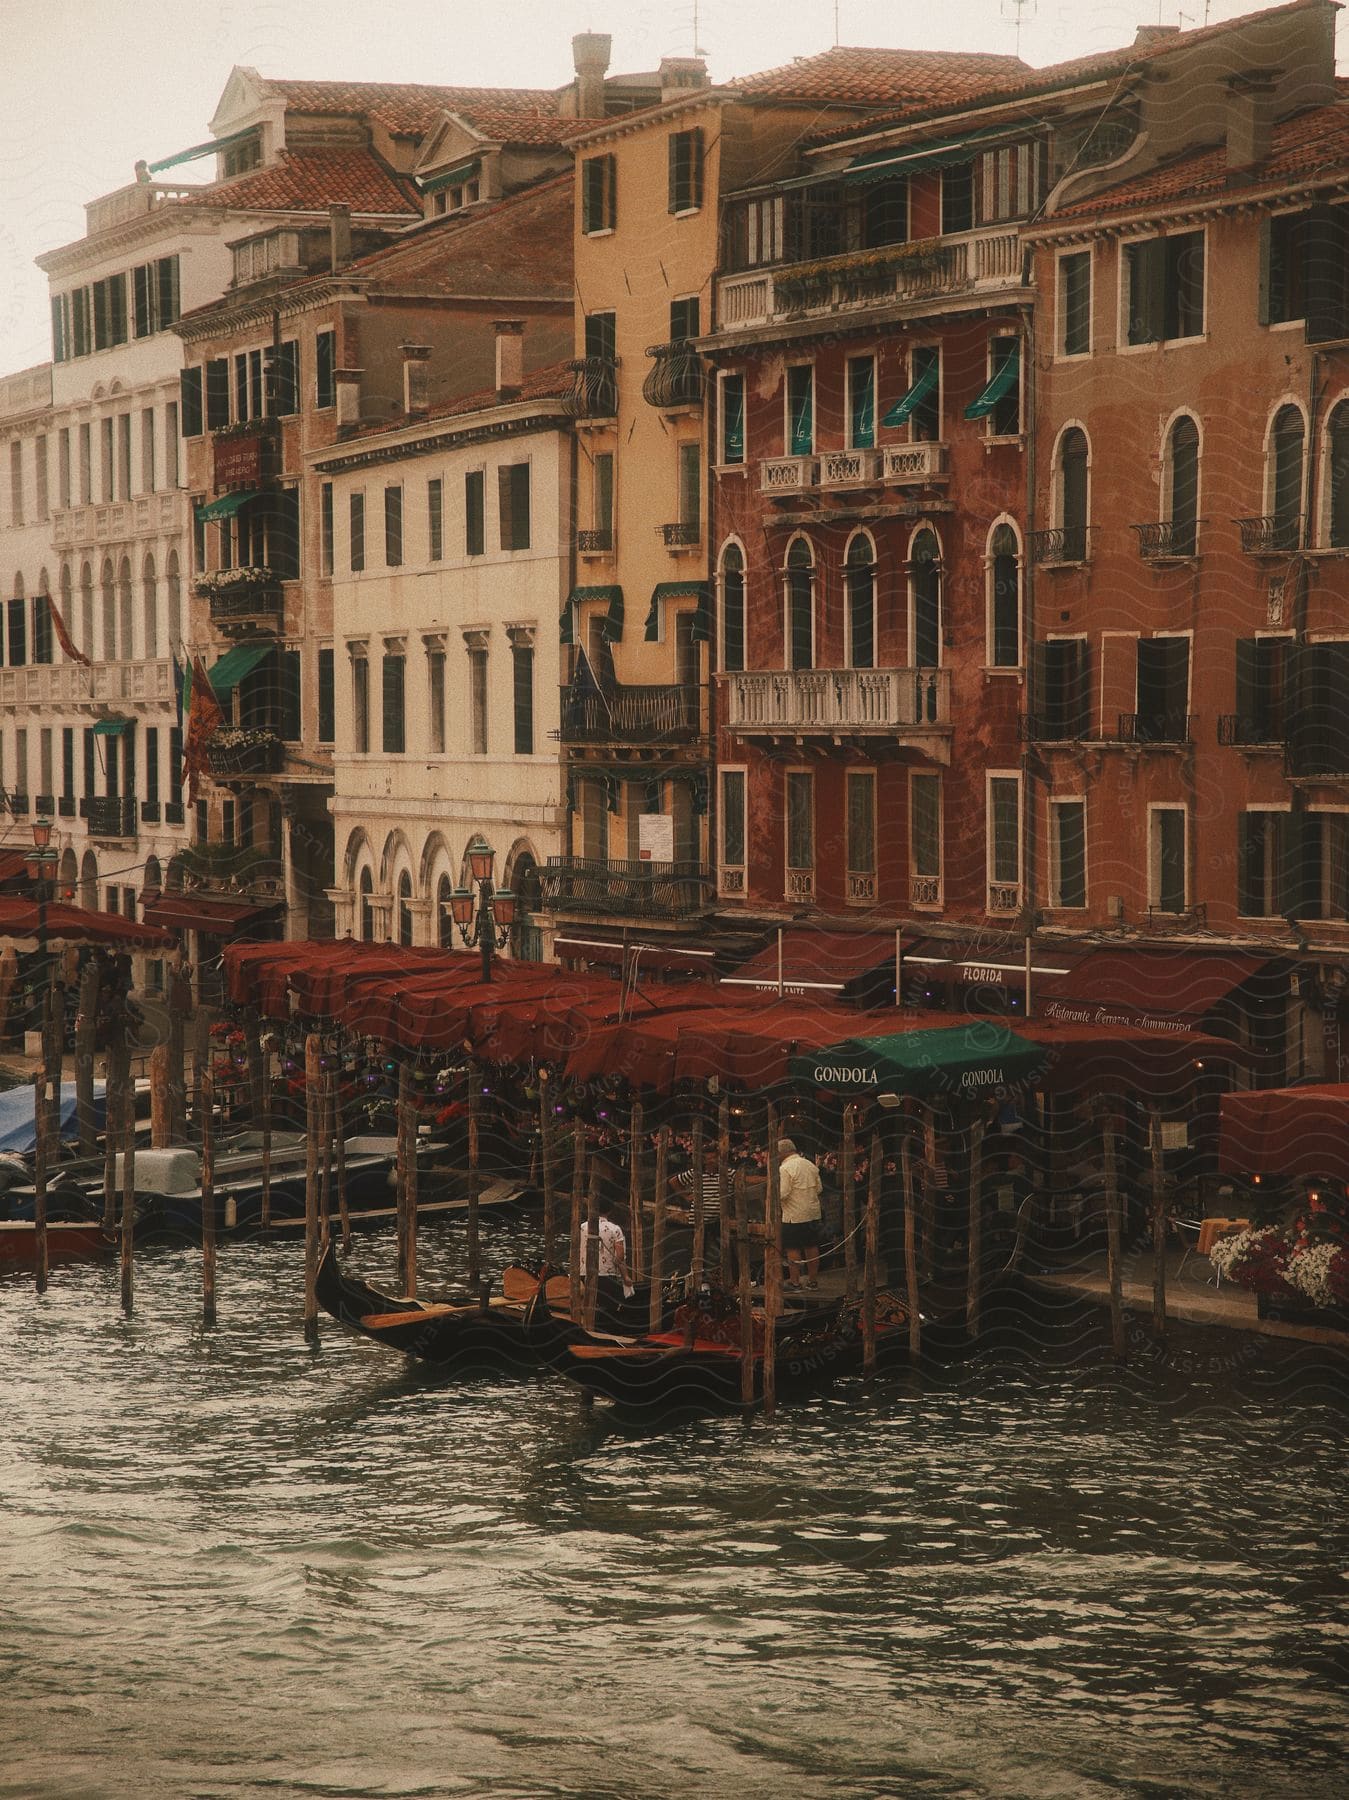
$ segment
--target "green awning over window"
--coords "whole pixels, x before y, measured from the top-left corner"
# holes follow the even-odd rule
[[[169,168],[219,152],[259,135],[259,128],[255,125],[247,127],[228,135],[193,146],[186,150],[149,164],[148,173],[152,175]]]
[[[663,601],[675,598],[696,597],[705,607],[708,595],[708,584],[704,581],[689,579],[686,580],[659,583],[654,587],[644,630],[645,641],[652,642],[660,641],[660,606]]]
[[[423,179],[418,179],[417,185],[422,193],[433,193],[454,185],[461,185],[478,171],[480,159],[475,156],[449,169]]]
[[[988,416],[1004,396],[1016,386],[1019,376],[1019,353],[1015,348],[996,371],[979,397],[965,409],[965,419],[976,420]]]
[[[245,490],[228,493],[211,502],[198,504],[195,510],[196,518],[199,523],[206,523],[234,516],[246,503],[258,497],[258,490]]]
[[[963,161],[974,154],[976,148],[994,138],[1009,139],[1008,126],[986,127],[957,139],[876,150],[854,159],[842,173],[844,182],[865,182],[937,168]]]
[[[118,737],[124,733],[131,721],[125,718],[105,718],[97,721],[93,727],[93,736],[101,736]]]
[[[1044,1070],[1048,1053],[1043,1046],[1030,1043],[1005,1026],[989,1018],[958,1027],[906,1031],[888,1035],[851,1038],[819,1050],[790,1058],[789,1078],[818,1087],[847,1092],[964,1095],[973,1099],[995,1095],[999,1089],[1033,1080]]]
[[[242,680],[263,662],[272,652],[275,646],[269,642],[258,644],[252,643],[235,645],[207,671],[208,679],[217,699],[222,700],[234,690]]]
[[[884,416],[882,424],[888,427],[906,425],[915,409],[935,390],[938,380],[938,363],[934,358],[927,365],[909,390]]]

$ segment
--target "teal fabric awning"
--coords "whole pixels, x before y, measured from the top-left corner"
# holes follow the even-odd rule
[[[689,579],[680,581],[657,583],[653,590],[644,631],[644,639],[648,642],[660,641],[660,609],[662,602],[668,599],[695,596],[704,606],[707,602],[708,584],[704,581]]]
[[[222,137],[192,146],[186,150],[149,164],[148,173],[152,175],[162,171],[224,150],[259,135],[259,126],[253,125]]]
[[[194,510],[198,523],[205,523],[234,516],[246,503],[259,497],[259,490],[244,490],[228,493],[208,503],[199,503]]]
[[[272,653],[274,646],[271,642],[241,644],[234,646],[207,671],[208,680],[216,698],[222,700],[234,690],[242,680],[256,668]]]
[[[928,364],[909,390],[883,417],[882,424],[888,427],[895,427],[907,424],[914,410],[935,390],[938,380],[938,365],[935,360]]]
[[[971,132],[960,138],[902,147],[876,150],[854,159],[842,173],[842,180],[852,183],[876,180],[937,168],[966,160],[980,146],[995,138],[1007,140],[1015,135],[1005,124]]]
[[[1031,1081],[1042,1073],[1049,1053],[1043,1046],[1032,1044],[993,1019],[984,1019],[962,1026],[899,1032],[895,1034],[852,1038],[790,1059],[789,1078],[836,1091],[980,1097],[996,1094],[999,1089]]]
[[[93,735],[115,737],[121,736],[132,722],[125,718],[104,718],[97,721],[93,727]]]
[[[580,603],[600,601],[607,602],[607,613],[601,624],[601,634],[609,643],[621,641],[624,619],[624,602],[622,586],[613,584],[581,585],[573,587],[567,597],[562,613],[560,642],[564,645],[578,643],[576,609]]]
[[[994,374],[980,395],[965,410],[965,419],[978,420],[989,415],[1004,396],[1016,386],[1019,378],[1019,350],[1014,348]]]
[[[449,186],[462,184],[479,170],[480,159],[475,156],[460,163],[446,170],[425,178],[418,178],[417,185],[423,194],[441,191]]]

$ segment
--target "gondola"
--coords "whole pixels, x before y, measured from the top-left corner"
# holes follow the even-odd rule
[[[371,1339],[439,1369],[530,1372],[550,1361],[572,1337],[584,1335],[567,1312],[567,1280],[510,1266],[503,1273],[501,1295],[483,1299],[464,1296],[433,1303],[391,1295],[341,1270],[331,1240],[321,1261],[317,1279],[318,1304],[341,1323]],[[648,1299],[644,1289],[611,1313],[601,1313],[597,1325],[636,1333],[638,1307],[645,1322]]]
[[[627,1344],[585,1333],[558,1344],[550,1354],[551,1366],[591,1394],[603,1395],[625,1409],[677,1409],[742,1405],[742,1360],[735,1303],[716,1295],[705,1295],[688,1310],[679,1309],[669,1331],[649,1335]],[[780,1315],[773,1368],[777,1393],[810,1388],[863,1368],[864,1347],[860,1305],[850,1304]],[[876,1366],[891,1366],[908,1356],[908,1316],[906,1302],[888,1292],[877,1296]],[[764,1321],[756,1312],[752,1389],[754,1402],[762,1400],[764,1380]]]

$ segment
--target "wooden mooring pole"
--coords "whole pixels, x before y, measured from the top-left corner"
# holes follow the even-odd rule
[[[305,1038],[306,1150],[304,1284],[304,1328],[306,1339],[317,1345],[319,1334],[318,1323],[317,1278],[319,1255],[319,1122],[320,1040],[317,1034],[311,1032]]]
[[[543,1252],[545,1264],[551,1267],[555,1256],[556,1224],[556,1148],[551,1095],[549,1089],[550,1078],[547,1070],[539,1070],[539,1111],[540,1153],[543,1193],[543,1223],[544,1229]]]
[[[844,1108],[842,1127],[842,1144],[840,1168],[840,1183],[842,1202],[842,1228],[844,1240],[845,1280],[845,1296],[847,1303],[852,1304],[857,1298],[857,1260],[855,1235],[857,1222],[856,1203],[856,1160],[854,1107],[848,1103]]]
[[[1122,1363],[1127,1355],[1122,1303],[1121,1236],[1120,1201],[1117,1170],[1116,1138],[1108,1117],[1103,1120],[1103,1151],[1104,1194],[1112,1352],[1115,1360]]]
[[[478,1289],[481,1284],[480,1235],[480,1114],[481,1098],[479,1090],[480,1084],[475,1068],[473,1072],[473,1089],[470,1097],[468,1125],[468,1183],[466,1228],[467,1250],[467,1279],[470,1286]]]
[[[751,1287],[751,1264],[748,1228],[745,1172],[737,1170],[734,1180],[734,1215],[741,1365],[741,1402],[748,1407],[754,1402],[754,1361],[753,1306]]]
[[[170,1081],[170,1141],[181,1144],[186,1142],[186,1055],[185,1046],[187,1023],[194,1009],[190,974],[179,953],[170,967],[168,978],[168,1038]]]
[[[717,1142],[718,1248],[718,1281],[723,1288],[728,1287],[731,1279],[730,1250],[730,1204],[731,1190],[730,1167],[730,1109],[728,1097],[723,1094],[719,1102]]]
[[[94,1083],[96,1018],[99,983],[97,961],[90,955],[80,975],[75,1040],[76,1102],[80,1153],[91,1158],[97,1149],[97,1125],[95,1111]]]
[[[701,1117],[695,1117],[692,1128],[692,1243],[689,1282],[691,1291],[695,1292],[702,1286],[704,1269],[706,1224],[703,1162],[704,1148],[704,1123]]]
[[[634,1100],[630,1124],[629,1155],[629,1232],[632,1276],[635,1284],[646,1278],[646,1241],[641,1182],[644,1123],[643,1107],[640,1100]]]
[[[904,1215],[904,1243],[910,1356],[916,1361],[921,1353],[921,1324],[917,1254],[917,1236],[914,1198],[911,1136],[905,1127],[901,1143],[901,1167]]]
[[[882,1159],[882,1144],[879,1132],[873,1132],[870,1147],[865,1223],[865,1241],[862,1302],[863,1368],[867,1372],[874,1370],[876,1358],[876,1316],[879,1250],[879,1202]]]
[[[166,1148],[170,1141],[171,1113],[169,1095],[169,1056],[167,1044],[159,1043],[152,1050],[149,1062],[151,1117],[151,1145],[155,1148]]]
[[[45,1065],[33,1076],[34,1120],[34,1238],[35,1289],[38,1294],[45,1294],[48,1284],[47,1198],[48,1132],[49,1113],[46,1096],[47,1073]],[[49,1035],[44,1024],[43,1036],[44,1052]]]
[[[584,1126],[575,1114],[572,1121],[573,1137],[573,1152],[570,1197],[568,1274],[569,1282],[568,1304],[569,1314],[573,1321],[579,1321],[582,1315],[581,1220],[584,1187],[586,1146]]]
[[[115,1049],[109,1056],[110,1075],[106,1097],[111,1104],[112,1094],[111,1067],[115,1055],[117,1070],[117,1103],[122,1153],[120,1270],[122,1304],[125,1315],[130,1316],[133,1310],[133,1257],[135,1202],[135,1114],[134,1089],[130,1076],[130,1055],[126,1036],[127,1022],[123,1012],[116,1025]]]
[[[340,1056],[332,1073],[332,1100],[334,1120],[334,1147],[339,1216],[343,1254],[349,1253],[351,1246],[351,1225],[347,1185],[345,1123],[341,1087],[341,1061]]]
[[[1166,1270],[1167,1212],[1162,1136],[1161,1110],[1154,1106],[1150,1111],[1150,1130],[1154,1269],[1152,1322],[1154,1334],[1160,1338],[1165,1337],[1167,1329],[1166,1292]]]
[[[404,1058],[399,1062],[397,1115],[398,1251],[398,1292],[403,1296],[415,1299],[416,1283],[417,1180],[415,1114],[412,1098],[412,1069]],[[470,1220],[475,1223],[476,1118],[470,1110]],[[474,1260],[475,1245],[469,1241],[469,1280],[476,1284]]]
[[[655,1194],[653,1215],[648,1320],[649,1330],[654,1333],[660,1329],[663,1317],[667,1174],[670,1130],[668,1124],[661,1124],[657,1134],[655,1169]]]
[[[969,1136],[968,1252],[967,1266],[966,1329],[969,1337],[978,1337],[981,1326],[982,1269],[982,1149],[984,1126],[983,1117],[975,1116],[970,1119]]]
[[[121,1134],[122,1088],[121,1072],[127,1059],[122,1026],[115,1021],[112,1038],[105,1062],[104,1149],[103,1186],[103,1229],[110,1237],[117,1228],[118,1212],[118,1193],[116,1177],[116,1159]]]
[[[772,1414],[776,1404],[776,1358],[777,1320],[782,1308],[782,1229],[780,1175],[777,1147],[779,1134],[777,1108],[770,1104],[767,1109],[766,1131],[767,1151],[765,1202],[764,1337],[762,1383],[762,1396],[765,1412]]]
[[[216,1246],[215,1188],[214,1079],[209,1058],[200,1072],[197,1099],[197,1108],[201,1123],[201,1221],[203,1324],[209,1328],[217,1323],[216,1287]]]
[[[597,1308],[600,1250],[601,1245],[598,1206],[599,1172],[599,1151],[593,1147],[589,1159],[589,1174],[586,1209],[585,1254],[583,1303],[583,1322],[588,1330],[594,1330]]]
[[[261,1049],[262,1099],[261,1122],[262,1145],[261,1156],[261,1222],[263,1230],[270,1230],[271,1222],[273,1099],[272,1057],[269,1037]]]

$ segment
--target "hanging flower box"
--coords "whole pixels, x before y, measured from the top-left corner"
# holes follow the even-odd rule
[[[225,728],[215,732],[208,745],[208,763],[212,775],[226,779],[234,777],[263,775],[273,773],[280,767],[283,751],[281,740],[273,731],[259,729]]]
[[[255,595],[274,591],[279,584],[277,575],[271,568],[260,566],[245,566],[211,571],[199,575],[194,582],[194,591],[198,596],[208,598],[234,594]]]

